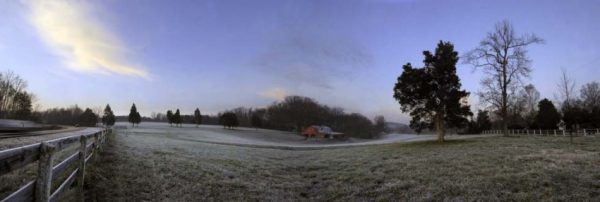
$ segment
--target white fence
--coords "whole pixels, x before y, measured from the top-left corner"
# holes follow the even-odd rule
[[[68,132],[69,136],[64,137],[33,144],[0,151],[0,176],[19,169],[37,161],[38,165],[37,176],[35,180],[27,182],[26,184],[2,200],[0,202],[25,201],[60,201],[63,194],[70,188],[74,181],[78,181],[79,199],[83,202],[83,186],[86,164],[90,159],[107,140],[106,134],[113,132],[109,129],[95,128],[88,128],[80,131]],[[80,143],[79,151],[74,153],[58,164],[54,165],[54,161],[57,152],[64,149],[68,146],[76,143]],[[52,183],[65,174],[68,176],[55,190],[52,190]],[[76,169],[69,173],[65,171],[72,165],[77,165]]]
[[[531,129],[509,129],[508,132],[509,135],[526,135],[549,136],[570,136],[571,134],[574,136],[600,135],[600,129],[590,129],[568,130],[553,130]],[[481,132],[483,133],[481,134],[503,134],[503,130],[485,130]]]

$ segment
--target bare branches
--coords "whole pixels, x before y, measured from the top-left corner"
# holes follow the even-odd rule
[[[0,117],[4,118],[10,110],[11,112],[15,105],[14,101],[16,96],[20,93],[24,93],[23,92],[27,85],[27,83],[17,75],[11,71],[0,73]]]
[[[595,107],[600,107],[600,83],[596,82],[590,82],[592,83],[588,83],[581,87],[580,94],[585,107],[591,109]]]
[[[558,98],[561,103],[561,105],[567,105],[567,106],[573,102],[573,98],[577,95],[575,95],[575,89],[576,83],[567,73],[566,69],[562,68],[561,71],[561,76],[559,81],[557,84],[557,86],[559,94],[559,98]]]
[[[533,34],[528,34],[517,36],[512,26],[509,21],[505,20],[496,24],[494,31],[487,34],[485,38],[481,41],[478,47],[468,52],[463,56],[465,63],[473,65],[475,69],[480,69],[488,76],[481,81],[483,88],[479,94],[481,101],[500,111],[505,122],[508,102],[517,87],[521,85],[524,78],[528,78],[532,70],[530,66],[531,61],[527,56],[527,52],[526,47],[531,44],[544,43],[542,39]],[[506,128],[506,123],[504,123],[504,128]]]

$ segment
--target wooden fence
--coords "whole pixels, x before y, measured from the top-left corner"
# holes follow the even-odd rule
[[[571,136],[569,135],[577,136],[600,135],[600,129],[590,129],[568,130],[554,130],[528,129],[530,130],[524,129],[509,129],[508,132],[509,135],[527,135],[550,136]],[[486,131],[482,131],[482,134],[502,134],[503,130],[484,130]]]
[[[0,151],[0,176],[21,168],[38,160],[38,171],[36,179],[29,182],[5,198],[0,202],[25,201],[58,201],[63,194],[70,188],[76,179],[78,182],[78,189],[79,198],[83,200],[83,186],[86,164],[93,155],[107,139],[107,135],[111,129],[93,128],[89,128],[79,131],[71,132],[64,137],[24,146]],[[77,142],[81,143],[80,144],[79,150],[56,165],[53,164],[57,152]],[[77,163],[78,167],[52,192],[52,181],[63,175],[69,166]]]

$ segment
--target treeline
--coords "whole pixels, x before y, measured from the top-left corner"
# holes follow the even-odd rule
[[[375,138],[385,131],[385,119],[381,116],[376,117],[375,122],[364,116],[358,113],[346,113],[342,108],[332,107],[318,103],[311,98],[299,96],[288,96],[281,101],[273,103],[265,108],[254,109],[250,108],[240,107],[220,113],[219,118],[223,115],[231,113],[235,115],[240,126],[249,127],[256,127],[298,132],[311,125],[323,125],[331,127],[335,131],[342,132],[351,137],[366,138]]]
[[[144,116],[141,117],[141,122],[164,122],[168,123],[169,121],[165,113],[152,113],[150,117]],[[216,115],[202,115],[202,124],[211,125],[220,125],[219,121],[219,117]],[[182,123],[190,124],[194,124],[194,115],[181,115],[181,119]],[[128,122],[128,116],[116,116],[116,121],[121,122]]]
[[[89,108],[83,109],[76,105],[64,108],[53,108],[49,109],[39,112],[34,112],[32,115],[32,119],[38,122],[46,124],[60,125],[77,126],[82,126],[91,127],[96,126],[100,118],[98,113]],[[106,107],[110,108],[109,106]]]
[[[288,131],[300,132],[306,127],[313,125],[323,125],[331,127],[335,132],[342,132],[351,137],[366,138],[375,138],[385,132],[386,124],[383,116],[376,116],[373,122],[368,118],[358,113],[346,113],[343,109],[320,104],[311,98],[299,96],[288,96],[282,101],[274,103],[265,108],[260,108],[256,109],[243,107],[236,108],[219,113],[215,116],[207,115],[201,115],[198,108],[190,115],[185,115],[180,113],[179,108],[174,111],[169,110],[165,113],[152,113],[150,117],[141,117],[141,122],[166,122],[176,126],[182,123],[194,124],[217,125],[223,125],[224,127],[231,128],[239,126],[272,129]],[[136,116],[137,109],[132,106],[132,111],[129,116],[115,116],[116,121],[127,121],[133,124],[131,116]]]
[[[509,101],[508,109],[507,124],[509,129],[542,129],[546,130],[559,129],[560,125],[567,129],[600,128],[600,83],[596,82],[591,82],[584,85],[580,88],[578,94],[572,86],[570,92],[564,93],[570,96],[556,99],[559,100],[554,102],[546,98],[540,100],[540,94],[532,84],[528,85],[524,87],[514,96]],[[497,110],[491,113],[487,111],[480,111],[477,116],[476,120],[471,120],[469,124],[469,133],[478,133],[482,130],[497,129],[502,129],[502,124],[500,114]]]
[[[0,118],[6,119],[27,120],[49,124],[66,125],[95,126],[98,119],[98,117],[91,109],[87,108],[84,110],[76,105],[65,108],[54,108],[43,111],[33,111],[33,105],[34,95],[26,91],[27,82],[11,71],[0,72]]]

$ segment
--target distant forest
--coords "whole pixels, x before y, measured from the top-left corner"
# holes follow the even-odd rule
[[[212,125],[228,125],[223,118],[228,117],[235,119],[233,126],[251,127],[273,129],[299,132],[304,128],[313,125],[323,125],[331,127],[335,131],[342,132],[352,137],[367,138],[375,138],[387,131],[384,116],[377,116],[373,121],[358,113],[346,113],[342,108],[332,107],[320,104],[311,98],[299,96],[288,96],[283,100],[272,104],[265,108],[252,108],[240,107],[224,111],[215,115],[201,115],[201,124]],[[150,117],[142,117],[141,122],[165,122],[170,123],[168,113],[152,113]],[[180,115],[181,123],[196,124],[196,118],[191,112],[189,115]],[[130,116],[117,116],[116,121],[128,121]],[[233,116],[224,116],[226,113]]]
[[[136,124],[147,122],[163,122],[179,124],[183,123],[217,125],[225,125],[231,128],[237,126],[274,129],[299,132],[310,125],[323,125],[331,127],[334,131],[342,132],[351,137],[370,138],[375,138],[387,131],[384,116],[378,116],[372,120],[359,113],[347,113],[341,108],[323,105],[311,98],[299,96],[288,96],[283,100],[272,104],[265,108],[257,109],[242,107],[224,111],[215,115],[201,115],[199,110],[192,112],[180,112],[178,108],[174,114],[171,110],[164,113],[152,113],[150,117],[141,117],[136,106],[132,106],[131,113],[127,116],[115,116],[108,104],[104,110],[100,109],[82,108],[77,105],[66,107],[51,108],[44,110],[34,109],[33,104],[35,96],[25,90],[27,86],[27,82],[11,71],[0,73],[0,118],[7,119],[29,120],[47,124],[82,126],[96,126],[100,123],[111,126],[116,121],[126,121]]]

